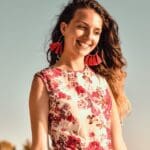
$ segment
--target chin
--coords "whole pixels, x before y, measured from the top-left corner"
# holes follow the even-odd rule
[[[84,57],[90,53],[92,51],[80,51],[79,54],[80,55]]]
[[[89,48],[83,48],[76,46],[74,51],[77,51],[78,55],[85,56],[92,52],[93,49]]]

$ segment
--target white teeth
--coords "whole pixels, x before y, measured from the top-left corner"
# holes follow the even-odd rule
[[[81,42],[79,41],[78,40],[79,45],[83,48],[85,49],[89,47],[89,45]]]

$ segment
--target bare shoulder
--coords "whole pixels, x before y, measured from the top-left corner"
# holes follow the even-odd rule
[[[38,103],[39,99],[41,103],[43,100],[44,99],[48,99],[48,94],[45,86],[41,78],[37,76],[33,76],[35,77],[33,78],[30,92],[30,98],[29,96],[30,102],[34,101],[35,103],[37,101]]]
[[[37,76],[34,76],[32,82],[32,86],[34,89],[38,89],[39,90],[44,88],[44,84],[41,78]]]

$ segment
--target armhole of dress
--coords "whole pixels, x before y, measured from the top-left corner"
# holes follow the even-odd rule
[[[111,105],[110,112],[112,109],[112,99],[110,95],[109,90],[110,88],[108,83],[106,79],[100,75],[98,73],[97,76],[99,81],[99,85],[102,84],[102,85],[107,92],[108,92],[110,99],[110,107]]]
[[[38,72],[34,74],[34,78],[37,77],[39,77],[42,81],[44,85],[45,86],[48,93],[49,95],[50,90],[50,86],[45,74],[41,71],[42,72]]]
[[[98,73],[97,76],[99,80],[99,81],[99,85],[101,81],[100,80],[103,80],[103,82],[106,88],[109,88],[111,90],[107,81],[104,77],[101,77]],[[123,120],[120,120],[120,123],[123,128]],[[112,103],[112,102],[111,101],[111,103]]]
[[[47,79],[46,75],[41,71],[39,72],[38,72],[34,74],[34,78],[37,77],[39,77],[42,81],[44,85],[45,86],[49,96],[50,88],[49,81]],[[48,143],[47,141],[48,146],[47,144],[48,147],[48,150],[53,150],[52,142],[51,137],[48,133],[47,137]]]

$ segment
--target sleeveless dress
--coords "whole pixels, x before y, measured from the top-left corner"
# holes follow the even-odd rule
[[[52,148],[50,149],[57,150],[112,150],[111,131],[111,119],[110,117],[111,113],[112,103],[110,95],[109,95],[107,83],[105,79],[99,75],[95,74],[95,72],[87,66],[85,66],[84,70],[80,71],[69,71],[54,67],[45,68],[35,74],[37,76],[41,78],[45,85],[49,96],[49,113],[48,122],[49,134],[51,138]]]

